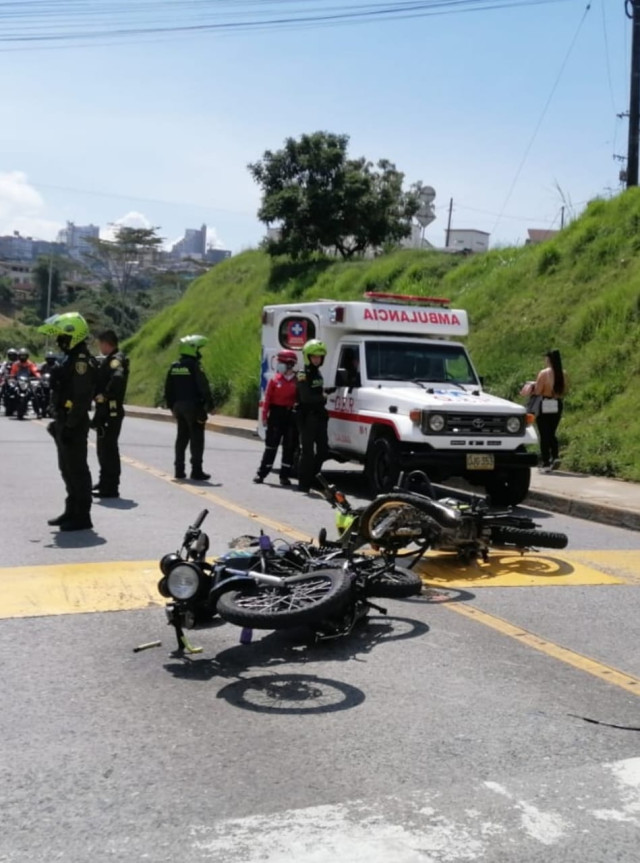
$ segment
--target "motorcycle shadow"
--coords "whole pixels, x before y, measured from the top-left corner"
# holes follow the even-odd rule
[[[335,639],[315,640],[313,632],[302,627],[272,632],[247,644],[238,644],[224,650],[212,658],[202,658],[184,653],[176,658],[176,662],[165,664],[165,668],[176,677],[184,679],[208,680],[218,677],[238,677],[244,672],[262,668],[273,668],[289,664],[298,664],[310,661],[317,662],[339,662],[351,660],[362,661],[361,657],[382,644],[426,635],[430,627],[421,621],[411,618],[382,615],[371,615],[357,625],[349,635]]]

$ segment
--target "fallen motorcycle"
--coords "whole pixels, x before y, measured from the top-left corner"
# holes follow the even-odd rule
[[[194,523],[188,527],[179,551],[163,556],[159,564],[162,574],[158,587],[160,594],[169,600],[166,609],[168,623],[174,627],[179,651],[196,652],[183,631],[216,616],[242,627],[245,634],[252,629],[282,629],[303,626],[310,628],[316,638],[330,638],[347,634],[373,608],[385,614],[385,610],[372,602],[370,597],[406,597],[420,592],[421,580],[417,575],[386,559],[344,553],[341,549],[316,547],[312,543],[273,541],[263,533],[258,537],[241,537],[233,542],[234,548],[209,564],[206,558],[210,539],[200,528],[209,511],[203,510]]]
[[[352,507],[345,495],[321,475],[317,476],[324,497],[337,511],[336,519],[339,535],[338,541],[329,542],[324,528],[319,535],[320,545],[341,549],[348,556],[367,543],[387,557],[413,557],[410,569],[430,550],[454,552],[465,563],[478,558],[487,561],[490,549],[528,551],[540,548],[563,549],[569,544],[566,534],[538,531],[538,525],[529,517],[513,515],[512,510],[493,512],[484,498],[475,497],[469,502],[453,498],[435,499],[428,479],[422,472],[414,471],[405,478],[406,486],[425,489],[426,494],[401,488],[379,496],[367,505],[359,508]]]

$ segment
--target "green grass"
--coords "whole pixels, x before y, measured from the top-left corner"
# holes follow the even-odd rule
[[[159,402],[167,366],[177,355],[178,338],[190,332],[204,332],[211,340],[204,353],[204,363],[225,413],[250,417],[256,414],[260,353],[260,315],[263,304],[322,298],[357,299],[367,290],[450,297],[453,305],[468,309],[472,328],[467,344],[489,390],[515,400],[523,381],[533,378],[543,363],[543,353],[554,346],[561,350],[571,385],[560,433],[566,467],[640,482],[640,192],[635,188],[610,201],[593,201],[582,216],[551,241],[537,246],[503,249],[468,258],[433,252],[399,251],[371,261],[350,262],[317,260],[305,264],[271,260],[261,251],[246,252],[218,266],[192,284],[183,299],[151,320],[126,344],[133,361],[129,400],[145,405]]]

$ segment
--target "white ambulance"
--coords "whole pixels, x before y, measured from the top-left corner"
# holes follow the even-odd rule
[[[457,476],[484,487],[496,505],[516,505],[524,499],[530,485],[530,470],[538,456],[526,448],[538,443],[532,417],[527,416],[524,407],[486,393],[464,346],[457,339],[468,335],[467,311],[450,308],[447,300],[368,292],[363,302],[323,300],[295,305],[270,305],[263,308],[261,401],[268,381],[275,369],[276,355],[282,348],[296,350],[302,368],[301,348],[308,339],[317,338],[326,343],[327,355],[322,370],[326,388],[336,388],[327,398],[329,417],[329,443],[332,459],[362,462],[374,494],[392,489],[401,470],[423,468],[434,482]]]

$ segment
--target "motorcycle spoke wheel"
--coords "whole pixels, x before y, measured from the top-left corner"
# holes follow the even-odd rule
[[[349,578],[342,569],[326,569],[289,583],[282,587],[262,585],[257,583],[246,590],[232,590],[221,595],[217,605],[217,611],[224,619],[239,626],[263,629],[277,629],[316,623],[345,605],[351,588]]]
[[[365,586],[365,595],[370,597],[389,598],[405,598],[418,595],[422,592],[422,581],[418,574],[404,567],[393,565],[384,565],[373,569],[372,573],[367,575]]]
[[[565,534],[531,530],[525,530],[509,527],[496,527],[491,530],[491,544],[505,548],[513,547],[521,549],[534,548],[564,549],[568,543],[568,538]]]

